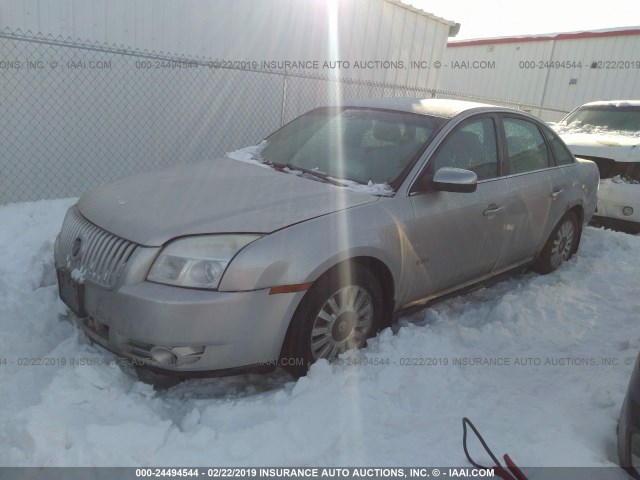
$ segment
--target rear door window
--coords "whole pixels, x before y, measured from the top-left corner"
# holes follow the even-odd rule
[[[508,153],[509,174],[519,174],[548,168],[554,164],[550,160],[549,153],[544,139],[538,128],[533,122],[524,119],[505,117],[503,122],[507,145]]]

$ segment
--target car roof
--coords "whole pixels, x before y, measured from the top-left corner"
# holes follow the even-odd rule
[[[609,100],[607,101],[597,101],[586,103],[581,106],[608,106],[625,107],[627,106],[632,107],[636,107],[640,106],[640,100]]]
[[[496,110],[512,110],[492,105],[466,101],[446,99],[428,99],[400,97],[398,98],[387,98],[367,99],[351,101],[346,101],[340,106],[347,107],[360,107],[393,110],[447,118],[453,117],[463,112],[474,109],[481,109],[488,108]]]

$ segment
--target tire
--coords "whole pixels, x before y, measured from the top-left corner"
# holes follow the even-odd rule
[[[533,270],[539,273],[544,274],[550,273],[557,269],[561,264],[570,259],[576,250],[580,240],[581,233],[575,213],[569,211],[557,224],[535,262],[533,266]]]
[[[297,377],[305,375],[310,365],[321,358],[331,361],[338,355],[347,350],[360,348],[366,344],[366,340],[377,333],[382,324],[384,305],[384,298],[381,286],[367,268],[352,264],[331,270],[317,280],[302,300],[292,319],[282,350],[281,363],[290,373]]]

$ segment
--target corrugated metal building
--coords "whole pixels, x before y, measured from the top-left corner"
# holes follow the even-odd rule
[[[570,110],[586,102],[598,100],[640,98],[640,26],[618,29],[533,36],[497,38],[452,42],[448,44],[439,84],[439,89],[491,98],[501,99],[563,110]]]
[[[342,77],[429,88],[436,87],[438,70],[398,68],[398,62],[406,66],[410,60],[422,60],[431,63],[442,60],[448,37],[457,34],[459,25],[395,0],[182,0],[178,2],[167,0],[3,0],[0,4],[0,28],[78,39],[158,52],[186,54],[229,61],[268,63],[277,68],[287,66],[284,61],[303,63],[305,72],[323,75],[339,73]],[[336,63],[325,66],[323,61],[343,61],[341,70]]]
[[[77,195],[94,185],[124,175],[164,166],[207,159],[256,143],[291,119],[313,108],[343,99],[388,96],[429,95],[428,88],[435,88],[439,71],[427,68],[399,68],[411,60],[432,64],[442,60],[448,37],[456,33],[459,25],[393,0],[55,0],[0,0],[0,126],[0,203]],[[233,68],[206,68],[212,65],[224,66]]]

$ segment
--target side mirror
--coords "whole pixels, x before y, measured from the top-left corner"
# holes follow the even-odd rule
[[[477,174],[469,170],[449,167],[443,167],[436,172],[432,179],[432,185],[436,190],[450,192],[459,192],[468,193],[476,191],[477,187]]]

